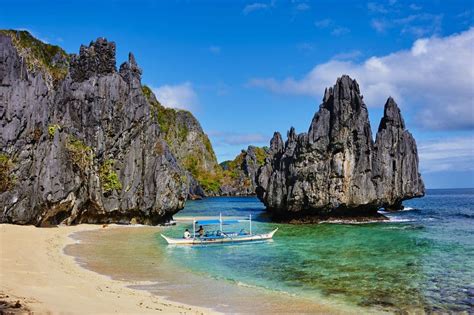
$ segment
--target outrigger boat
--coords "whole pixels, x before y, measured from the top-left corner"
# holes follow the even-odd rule
[[[278,228],[268,233],[260,234],[252,234],[252,219],[250,214],[249,219],[240,220],[234,219],[223,220],[220,214],[219,219],[207,220],[193,220],[193,235],[189,238],[171,238],[161,234],[162,237],[171,245],[191,245],[214,244],[226,243],[243,242],[260,241],[272,239]],[[249,221],[249,230],[248,232],[243,229],[239,232],[223,232],[223,225],[237,224],[237,223]],[[202,237],[196,231],[196,225],[216,225],[219,224],[219,230],[206,232]]]

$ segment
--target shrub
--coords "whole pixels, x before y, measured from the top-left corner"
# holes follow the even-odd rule
[[[93,158],[93,153],[92,149],[88,146],[84,144],[84,142],[78,139],[73,136],[69,136],[66,147],[69,153],[69,156],[73,164],[80,168],[81,170],[85,170],[89,166],[92,164]]]
[[[11,171],[14,165],[13,164],[12,160],[5,154],[0,154],[0,192],[4,192],[10,190],[14,185],[15,179],[13,175],[12,176]]]
[[[50,139],[53,139],[57,130],[61,130],[61,126],[57,124],[53,124],[48,126],[48,131]]]
[[[118,174],[115,172],[114,167],[115,161],[110,159],[105,161],[100,168],[99,172],[99,176],[102,187],[103,193],[108,193],[114,190],[122,190],[122,185],[119,178]]]

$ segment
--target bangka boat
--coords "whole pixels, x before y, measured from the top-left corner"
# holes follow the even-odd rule
[[[258,234],[252,234],[252,219],[250,214],[249,219],[231,219],[223,220],[220,214],[219,219],[205,220],[193,220],[193,233],[190,238],[171,238],[161,234],[162,237],[166,240],[169,245],[191,245],[214,244],[229,243],[246,242],[270,240],[279,228],[277,228],[268,233]],[[239,232],[223,232],[223,226],[226,225],[236,224],[249,221],[249,232],[243,229]],[[196,231],[196,225],[204,226],[215,225],[219,225],[219,230],[215,231],[209,231],[200,236]]]

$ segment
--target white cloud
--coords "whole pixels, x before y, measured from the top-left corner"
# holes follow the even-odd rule
[[[321,20],[315,21],[315,26],[319,28],[326,28],[332,25],[333,23],[334,22],[330,19],[323,19]]]
[[[377,19],[373,19],[371,22],[371,26],[379,33],[381,33],[385,32],[388,27],[388,23],[384,20]]]
[[[415,10],[415,11],[423,9],[422,8],[422,7],[413,3],[409,5],[409,7],[411,10]]]
[[[377,18],[371,20],[371,25],[374,30],[379,33],[383,33],[390,29],[399,29],[401,34],[409,34],[415,36],[416,38],[440,33],[443,19],[443,15],[441,14],[436,15],[427,13],[420,13],[418,14],[414,14],[400,18],[390,20],[386,18]]]
[[[157,88],[151,88],[159,101],[163,106],[182,109],[191,110],[197,105],[198,100],[197,95],[194,90],[190,82],[186,82],[181,84],[175,85],[164,85]]]
[[[430,173],[444,171],[474,171],[474,136],[469,136],[434,140],[420,143],[418,147],[421,169],[423,173]]]
[[[213,54],[217,54],[216,55],[220,54],[221,50],[221,47],[219,46],[212,45],[209,47],[209,51]]]
[[[338,36],[344,35],[350,33],[350,29],[342,26],[337,25],[333,20],[326,18],[327,19],[318,20],[314,22],[315,26],[320,29],[324,29],[331,28],[331,35]]]
[[[362,52],[358,50],[351,50],[353,51],[344,52],[337,54],[332,57],[332,59],[337,60],[352,60],[362,56]]]
[[[370,2],[366,4],[368,5],[367,6],[368,10],[374,13],[380,13],[384,14],[389,12],[388,11],[384,6],[384,5],[374,2]]]
[[[330,33],[335,36],[339,36],[344,35],[350,33],[350,29],[349,29],[345,27],[338,27],[334,28],[332,32]]]
[[[364,94],[364,99],[368,106],[383,106],[388,96],[394,97],[401,107],[408,106],[413,107],[418,114],[416,121],[420,126],[431,129],[443,130],[452,129],[474,129],[474,60],[473,56],[474,46],[474,27],[464,32],[441,38],[437,37],[426,38],[415,41],[411,49],[398,51],[385,56],[371,57],[361,62],[333,60],[317,65],[308,73],[300,79],[295,79],[291,77],[281,80],[273,78],[256,78],[249,81],[248,86],[265,88],[276,93],[307,95],[317,97],[321,97],[325,88],[334,84],[336,78],[343,74],[347,74],[357,79]]]
[[[299,3],[295,8],[297,9],[295,10],[302,11],[306,11],[310,9],[311,8],[310,5],[309,5],[306,3]]]
[[[270,6],[269,4],[256,2],[256,3],[249,4],[244,7],[243,11],[242,11],[244,15],[247,15],[255,11],[268,9]]]

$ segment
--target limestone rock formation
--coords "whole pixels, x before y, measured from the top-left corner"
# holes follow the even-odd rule
[[[166,142],[170,150],[184,169],[188,172],[189,196],[192,199],[219,194],[219,186],[214,179],[220,171],[217,159],[208,136],[204,132],[198,120],[189,111],[178,109],[163,107],[149,87],[144,86],[143,91],[149,102],[152,106],[153,111],[163,134],[163,138]]]
[[[223,170],[223,175],[221,180],[220,195],[229,196],[244,196],[255,195],[257,186],[256,181],[257,173],[260,166],[262,166],[267,156],[268,149],[252,146],[248,146],[247,150],[243,150],[233,161],[225,161],[220,164]]]
[[[101,38],[86,47],[81,47],[79,55],[68,55],[58,47],[44,44],[31,37],[27,32],[1,31],[0,37],[0,222],[42,225],[65,223],[127,223],[132,220],[139,223],[154,224],[164,221],[184,206],[188,191],[188,182],[186,174],[170,151],[157,122],[152,113],[152,108],[143,93],[141,83],[141,72],[132,53],[117,73],[115,62],[115,44]]]
[[[297,135],[292,127],[288,133],[288,140],[284,143],[280,133],[275,133],[270,143],[269,155],[258,174],[257,195],[274,215],[283,219],[307,217],[350,216],[372,216],[381,207],[399,209],[403,200],[424,195],[424,185],[418,170],[418,161],[416,144],[411,134],[407,131],[396,103],[390,97],[385,106],[385,112],[374,143],[368,117],[368,112],[356,81],[347,76],[341,76],[332,88],[326,89],[319,111],[315,114],[308,132]]]

